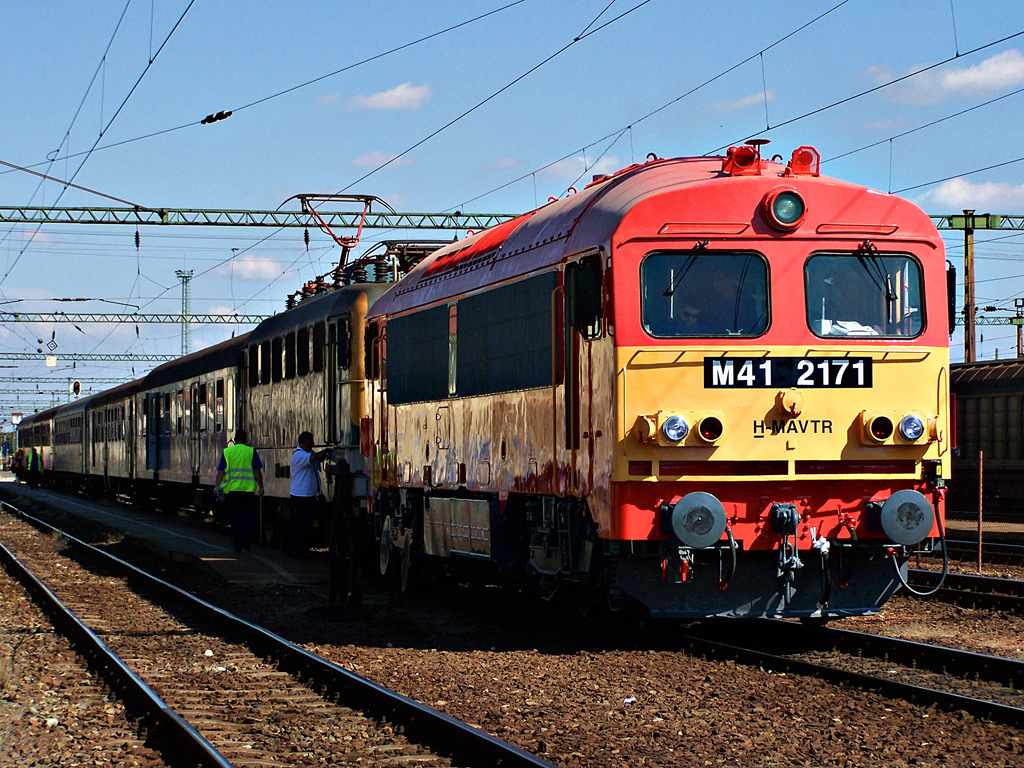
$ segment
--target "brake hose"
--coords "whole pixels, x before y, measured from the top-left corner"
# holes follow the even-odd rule
[[[934,595],[940,590],[943,585],[948,572],[948,556],[941,519],[936,515],[936,522],[938,527],[943,556],[943,568],[941,577],[937,585],[932,589],[928,591],[918,591],[911,587],[903,577],[899,567],[894,548],[890,548],[889,553],[892,560],[897,577],[902,587],[914,595],[920,597],[926,597]]]
[[[728,586],[730,580],[735,575],[737,563],[737,545],[731,529],[731,525],[727,524],[726,531],[729,540],[731,555],[731,561],[730,566],[726,574],[719,582],[720,589],[724,591]]]

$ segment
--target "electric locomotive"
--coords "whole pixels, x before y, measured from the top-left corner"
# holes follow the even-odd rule
[[[530,584],[546,598],[567,586],[580,604],[639,605],[655,617],[759,616],[828,618],[877,612],[905,576],[907,552],[942,535],[944,460],[949,450],[948,304],[943,242],[929,218],[913,204],[893,196],[820,175],[818,152],[801,146],[786,164],[762,159],[757,141],[717,157],[654,159],[593,180],[584,190],[437,251],[395,284],[367,313],[367,398],[361,445],[370,475],[382,573],[399,567],[404,585],[417,558],[447,565],[484,561]]]

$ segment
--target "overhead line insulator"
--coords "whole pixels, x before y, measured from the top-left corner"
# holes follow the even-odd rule
[[[232,115],[232,111],[221,111],[217,113],[208,115],[200,123],[204,125],[209,124],[226,119]]]

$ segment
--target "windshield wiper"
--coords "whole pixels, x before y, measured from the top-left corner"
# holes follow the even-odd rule
[[[877,248],[871,241],[866,240],[859,246],[857,258],[874,284],[885,296],[888,302],[894,302],[899,299],[890,283],[888,274]]]
[[[666,297],[671,297],[684,277],[696,261],[699,254],[707,248],[709,241],[704,239],[703,241],[698,241],[690,251],[678,277],[671,281],[669,286],[665,291],[663,295]]]

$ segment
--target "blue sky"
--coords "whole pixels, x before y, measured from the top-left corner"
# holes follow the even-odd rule
[[[532,208],[596,173],[612,171],[647,156],[705,155],[755,135],[772,140],[768,150],[787,157],[796,146],[814,144],[826,160],[822,172],[885,191],[902,191],[931,214],[963,209],[1024,215],[1024,162],[1000,165],[1024,156],[1024,34],[1024,4],[1004,1],[880,0],[685,3],[666,0],[528,0],[503,8],[512,0],[428,2],[243,3],[178,0],[94,0],[88,3],[2,3],[5,44],[0,50],[4,115],[0,159],[147,207],[273,209],[296,193],[345,191],[382,197],[399,211],[516,212]],[[270,231],[143,227],[137,252],[132,227],[0,227],[0,291],[7,311],[121,311],[120,302],[163,314],[181,310],[181,290],[174,271],[193,269],[192,310],[198,313],[281,311],[286,295],[335,264],[339,251],[326,236],[313,230],[308,252],[300,230],[287,230],[260,243]],[[122,352],[165,354],[180,351],[180,329],[171,325],[129,326],[0,326],[0,352],[29,352],[53,337],[60,353]],[[978,233],[978,302],[1006,307],[1024,293],[1024,235]],[[15,376],[53,378],[39,390],[66,388],[67,378],[131,376],[130,364],[81,364],[73,371],[60,359],[55,369],[36,362],[0,369],[0,381]],[[53,205],[63,185],[4,167],[0,169],[0,205]],[[1012,355],[1016,339],[1010,326],[985,327],[981,356]],[[230,325],[192,329],[193,349],[215,343],[231,333]],[[71,188],[55,204],[71,206],[121,205]],[[379,55],[492,11],[489,16],[390,54]],[[950,257],[962,275],[962,236],[950,235]],[[197,124],[205,115],[233,109],[231,118],[209,125]],[[962,342],[954,336],[953,359],[962,356]],[[92,298],[71,305],[53,298]],[[368,232],[363,247],[384,235]]]

